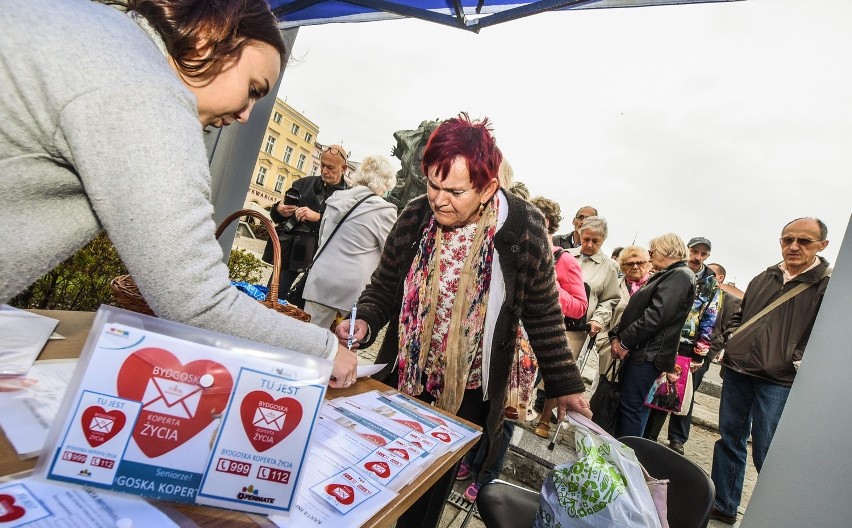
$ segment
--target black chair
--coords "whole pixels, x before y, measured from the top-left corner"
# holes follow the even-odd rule
[[[709,521],[709,515],[714,502],[715,488],[708,474],[693,462],[657,442],[642,438],[629,436],[618,439],[634,451],[638,459],[653,478],[670,480],[667,490],[667,517],[670,528],[705,528]],[[519,528],[532,527],[539,504],[540,493],[499,480],[495,480],[481,487],[476,502],[481,519],[487,528]]]
[[[517,528],[532,527],[537,512],[539,507],[540,493],[500,480],[496,479],[482,486],[477,497],[477,506],[481,519],[487,528]]]
[[[670,528],[705,528],[709,521],[709,516],[714,502],[715,490],[713,482],[704,470],[688,459],[665,446],[654,441],[638,437],[627,436],[618,439],[634,451],[638,459],[652,477],[659,479],[666,479],[670,480],[667,492],[667,516]]]

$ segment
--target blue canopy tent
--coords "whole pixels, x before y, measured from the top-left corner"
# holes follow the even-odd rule
[[[399,1],[377,0],[270,0],[270,5],[284,28],[333,22],[360,22],[402,18],[416,18],[478,33],[483,28],[547,11],[558,10],[630,7],[732,1],[737,0],[541,0],[526,2],[515,0],[415,0]]]

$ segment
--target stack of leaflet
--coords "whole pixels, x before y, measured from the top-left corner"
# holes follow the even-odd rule
[[[471,427],[436,411],[432,407],[394,391],[383,393],[372,391],[352,396],[334,399],[324,405],[317,423],[315,441],[308,459],[304,485],[289,519],[270,517],[277,525],[290,527],[326,525],[338,527],[362,525],[393,500],[400,490],[444,454],[457,450],[481,434]]]

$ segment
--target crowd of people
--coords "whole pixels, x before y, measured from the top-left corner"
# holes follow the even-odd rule
[[[545,197],[531,197],[513,178],[486,120],[476,121],[463,114],[442,122],[430,136],[421,161],[427,192],[398,211],[381,197],[395,184],[388,159],[371,155],[347,178],[348,152],[338,144],[324,149],[320,175],[302,178],[271,212],[285,256],[279,291],[286,292],[301,268],[313,266],[303,294],[312,325],[267,310],[231,286],[214,236],[209,171],[201,130],[247,120],[253,106],[276,82],[287,50],[265,0],[200,2],[191,11],[175,0],[130,0],[113,5],[32,0],[11,0],[4,9],[5,31],[0,32],[0,80],[9,101],[0,108],[0,225],[19,225],[24,232],[0,234],[0,303],[9,299],[105,229],[152,309],[162,317],[334,360],[332,387],[354,384],[357,356],[346,345],[352,333],[355,348],[370,346],[385,330],[377,361],[388,366],[375,377],[399,390],[484,427],[481,448],[440,480],[400,518],[400,526],[436,527],[455,478],[475,477],[464,496],[473,502],[482,484],[498,473],[511,431],[507,398],[521,340],[532,348],[542,383],[537,434],[548,437],[550,420],[561,421],[568,410],[592,416],[577,362],[583,352],[598,349],[598,379],[615,360],[623,385],[614,434],[657,438],[669,413],[646,406],[663,384],[669,402],[675,381],[690,371],[695,391],[714,356],[723,355],[724,377],[719,420],[721,437],[714,449],[712,477],[716,487],[715,519],[735,523],[746,462],[746,441],[752,436],[754,465],[760,470],[794,379],[831,273],[828,262],[817,254],[828,245],[826,226],[816,218],[799,218],[783,226],[779,240],[782,259],[752,280],[741,300],[724,283],[725,267],[706,263],[712,243],[700,235],[685,242],[673,232],[654,237],[647,246],[628,245],[611,257],[601,250],[610,230],[596,207],[579,207],[568,235],[556,235],[561,218],[560,205]],[[692,407],[669,416],[668,446],[681,454],[689,436]],[[74,40],[55,28],[77,27]],[[350,327],[348,312],[357,302],[357,316]]]

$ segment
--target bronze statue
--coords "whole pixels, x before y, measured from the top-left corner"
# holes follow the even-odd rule
[[[397,185],[388,193],[387,200],[394,204],[401,211],[410,200],[426,192],[425,176],[422,172],[421,167],[422,155],[429,137],[442,121],[437,120],[431,121],[421,121],[417,129],[413,130],[400,130],[394,133],[394,137],[397,141],[396,146],[392,147],[391,155],[400,159],[402,167],[397,174]]]

